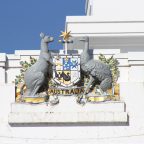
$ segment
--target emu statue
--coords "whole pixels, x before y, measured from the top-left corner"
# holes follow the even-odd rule
[[[49,67],[50,65],[49,64],[55,65],[52,61],[51,54],[48,49],[48,43],[52,42],[53,41],[53,37],[46,36],[42,33],[40,34],[41,40],[41,47],[40,54],[39,58],[35,64],[33,65],[25,72],[24,77],[25,84],[27,89],[25,93],[24,92],[24,96],[27,96],[36,97],[36,94],[43,91],[45,89],[47,94],[48,84],[48,74],[50,67]]]
[[[85,89],[84,94],[85,96],[90,86],[93,82],[99,83],[100,84],[99,88],[100,88],[101,91],[102,89],[103,95],[105,95],[107,90],[112,87],[112,76],[111,71],[108,65],[98,60],[94,60],[91,56],[89,50],[89,37],[85,37],[80,40],[80,41],[84,41],[85,43],[85,47],[82,53],[80,59],[81,57],[81,59],[80,63],[81,67],[82,70],[85,75],[89,75],[90,79],[88,84],[86,88]]]

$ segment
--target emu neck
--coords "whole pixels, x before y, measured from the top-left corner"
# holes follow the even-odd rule
[[[89,43],[87,42],[85,42],[85,47],[83,53],[81,55],[81,64],[84,65],[88,62],[91,58],[89,51]]]
[[[87,52],[89,52],[89,42],[85,42],[85,47],[84,51]]]
[[[45,41],[44,43],[42,39],[41,42],[41,52],[48,52],[48,45]]]

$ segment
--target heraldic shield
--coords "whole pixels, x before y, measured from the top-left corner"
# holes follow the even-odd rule
[[[80,56],[78,55],[71,55],[73,56],[67,55],[57,55],[59,56],[54,56],[53,61],[56,65],[56,67],[57,68],[53,69],[53,77],[54,81],[58,83],[60,85],[66,87],[72,86],[77,83],[80,79]]]

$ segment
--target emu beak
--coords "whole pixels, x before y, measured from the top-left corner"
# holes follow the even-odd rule
[[[82,39],[78,39],[81,41],[86,41],[85,38],[80,38]]]
[[[88,41],[89,41],[89,37],[87,36],[80,38],[80,41],[85,41],[83,42]]]

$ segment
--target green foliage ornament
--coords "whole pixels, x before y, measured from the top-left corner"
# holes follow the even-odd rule
[[[120,72],[118,67],[119,63],[117,59],[112,56],[110,58],[106,58],[103,54],[100,54],[98,58],[99,58],[100,61],[104,62],[104,63],[109,65],[112,73],[113,83],[115,85],[120,75]]]
[[[38,60],[32,57],[30,57],[30,62],[25,61],[21,61],[20,64],[22,68],[20,70],[20,74],[16,76],[15,80],[15,84],[16,86],[20,83],[24,83],[24,74],[28,68],[34,64],[34,63]]]

